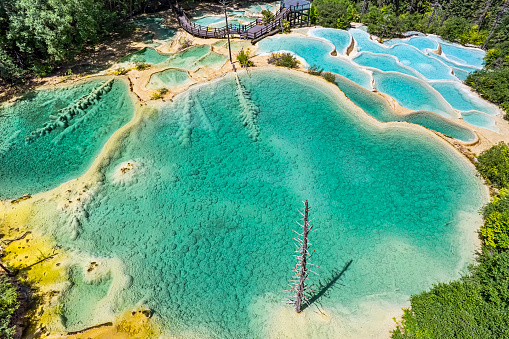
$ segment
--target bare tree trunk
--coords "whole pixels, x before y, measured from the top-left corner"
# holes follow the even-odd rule
[[[482,24],[485,18],[486,14],[491,6],[492,0],[487,0],[485,4],[485,6],[480,15],[477,22],[478,27],[478,31],[480,31]]]
[[[491,30],[483,46],[482,45],[482,49],[485,49],[495,30],[501,21],[501,19],[503,15],[507,9],[508,3],[509,5],[509,0],[504,0],[502,7],[498,13],[496,18],[494,22]]]
[[[301,224],[297,222],[303,229],[303,234],[294,231],[299,236],[294,238],[296,247],[296,251],[297,263],[294,269],[294,274],[290,282],[291,289],[287,291],[291,293],[291,297],[284,301],[289,304],[293,304],[297,313],[301,312],[303,308],[303,301],[309,305],[309,302],[305,295],[305,292],[308,288],[306,281],[310,272],[317,274],[308,268],[308,266],[317,266],[308,262],[310,255],[308,249],[311,244],[308,241],[308,235],[314,226],[309,225],[308,214],[309,210],[308,201],[306,199],[305,204],[304,213],[300,212],[303,217],[304,222]]]
[[[410,0],[410,3],[408,11],[411,14],[415,12],[414,4],[415,6],[415,0]]]
[[[308,229],[308,210],[309,212],[308,203],[308,199],[305,202],[304,222],[303,227],[304,228],[302,245],[300,262],[299,283],[297,286],[295,306],[296,313],[301,313],[302,300],[304,297],[305,282],[307,275],[307,271],[306,267],[307,261],[308,236],[310,229]]]
[[[394,0],[394,3],[396,16],[399,16],[400,0]]]
[[[227,0],[221,0],[220,3],[223,7],[226,23],[227,34],[228,42],[228,46],[230,63],[233,64],[231,52],[230,37],[230,32],[228,24],[227,7],[226,9],[228,2]]]
[[[368,0],[363,0],[362,11],[361,9],[362,14],[363,14],[367,13],[369,5],[369,4]]]
[[[435,1],[433,8],[432,14],[429,20],[427,25],[426,29],[427,31],[435,15],[437,8],[439,5],[437,1]]]
[[[449,11],[453,1],[451,0],[449,0],[448,6],[447,6],[445,14],[442,16],[440,24],[440,28],[443,24],[443,23],[447,18],[449,14]]]
[[[0,262],[0,268],[1,268],[9,275],[7,276],[12,276],[10,277],[14,276],[14,273],[12,272],[8,269],[2,264]]]

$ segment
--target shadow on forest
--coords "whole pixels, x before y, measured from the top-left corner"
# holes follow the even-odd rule
[[[320,281],[318,287],[314,290],[316,290],[308,299],[308,303],[303,303],[302,310],[303,310],[310,306],[314,303],[318,301],[318,299],[325,295],[330,289],[334,287],[334,286],[347,270],[351,264],[352,264],[353,260],[349,260],[341,270],[337,269],[333,271],[331,276],[323,281]]]

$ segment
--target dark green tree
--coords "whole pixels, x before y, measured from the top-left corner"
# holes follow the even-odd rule
[[[14,334],[15,328],[11,324],[11,318],[14,312],[18,309],[19,305],[17,298],[17,294],[16,290],[8,280],[5,276],[0,274],[0,338],[10,339]]]
[[[341,28],[346,28],[350,27],[350,22],[348,16],[348,8],[352,3],[348,0],[315,0],[313,3],[313,7],[316,9],[317,17],[316,23],[320,26],[337,28],[338,20],[341,22]]]

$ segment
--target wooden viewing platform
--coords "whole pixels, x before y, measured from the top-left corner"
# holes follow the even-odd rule
[[[194,36],[202,38],[226,38],[228,34],[231,36],[237,36],[242,39],[246,39],[251,40],[253,44],[266,37],[274,34],[283,30],[283,20],[288,20],[291,27],[309,25],[309,10],[311,6],[310,1],[303,0],[299,1],[295,0],[282,0],[280,7],[275,14],[272,20],[267,24],[260,24],[255,20],[249,24],[245,25],[229,24],[219,28],[213,28],[199,25],[191,21],[184,12],[181,6],[177,5],[173,8],[180,26],[186,31]]]

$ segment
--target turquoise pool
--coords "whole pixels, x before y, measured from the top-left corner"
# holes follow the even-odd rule
[[[90,94],[97,88],[104,84],[108,80],[94,80],[75,85],[30,93],[14,104],[0,107],[0,169],[0,198],[16,198],[26,193],[33,194],[51,189],[65,182],[84,174],[111,135],[133,117],[134,107],[126,85],[121,81],[115,80],[99,95]],[[85,96],[87,104],[78,103],[79,98]],[[57,118],[63,114],[69,117],[61,122]],[[30,136],[37,131],[41,131],[42,135]],[[69,112],[75,115],[70,119]]]
[[[169,27],[164,24],[164,18],[158,17],[147,17],[143,18],[134,20],[134,25],[140,27],[144,27],[144,28],[148,27],[148,29],[154,33],[154,39],[161,40],[165,41],[170,40],[174,37],[176,33],[176,29]]]
[[[325,39],[331,42],[335,47],[336,51],[340,54],[346,54],[346,50],[350,43],[352,38],[350,34],[346,31],[337,29],[327,28],[319,28],[317,29],[311,29],[309,35],[311,36]]]
[[[334,91],[315,82],[315,78],[291,71],[253,70],[249,74],[241,73],[239,86],[233,74],[205,84],[192,87],[161,108],[157,115],[134,128],[103,170],[104,180],[98,193],[88,205],[88,217],[82,221],[82,231],[76,240],[71,240],[59,221],[46,225],[65,247],[98,256],[121,258],[132,281],[130,287],[120,291],[114,309],[118,311],[142,301],[163,319],[167,330],[176,336],[231,338],[266,337],[266,324],[273,310],[279,308],[293,265],[292,229],[303,199],[310,199],[315,226],[320,230],[313,234],[314,263],[319,264],[320,277],[312,278],[315,283],[329,279],[351,261],[339,284],[319,301],[322,308],[349,315],[363,317],[361,303],[369,299],[376,302],[403,300],[437,282],[457,278],[460,271],[471,259],[474,248],[462,240],[462,223],[476,214],[486,199],[486,192],[471,165],[448,145],[428,132],[401,125],[388,127],[368,121],[364,113],[352,110],[351,105]],[[64,295],[67,305],[84,305],[80,308],[63,306],[63,316],[69,320],[69,331],[88,320],[85,299],[101,296],[105,287],[100,284],[95,292],[77,284]],[[121,184],[114,180],[120,163],[135,160],[140,166],[129,182]],[[328,325],[316,324],[315,338],[328,338]],[[258,131],[258,139],[252,139],[253,128]]]
[[[268,54],[273,52],[286,51],[295,54],[305,60],[308,66],[315,65],[321,67],[324,71],[336,73],[346,77],[366,88],[371,89],[371,77],[369,73],[360,69],[357,65],[344,58],[331,56],[330,54],[334,49],[334,45],[315,38],[301,37],[291,36],[287,37],[283,36],[273,36],[262,40],[258,44],[258,54]]]
[[[381,122],[404,121],[420,125],[439,132],[467,143],[474,142],[477,138],[475,133],[451,120],[430,112],[419,111],[406,115],[402,115],[395,113],[392,107],[388,104],[387,100],[372,92],[367,90],[345,78],[337,77],[336,83],[349,99],[358,106],[365,112]]]
[[[162,54],[157,51],[154,48],[146,47],[139,51],[131,54],[125,57],[120,60],[121,63],[134,62],[145,62],[148,64],[157,64],[161,63],[169,58],[169,55]]]
[[[473,110],[480,111],[489,115],[498,115],[499,111],[497,107],[490,103],[473,94],[473,90],[469,87],[456,81],[437,81],[430,83],[432,87],[436,89],[454,108],[460,111],[469,111]]]
[[[380,91],[389,95],[399,102],[402,106],[412,110],[424,110],[433,112],[448,118],[457,118],[458,114],[453,109],[449,103],[443,98],[429,85],[425,82],[410,76],[395,72],[383,72],[375,71],[373,75],[375,83],[375,87]]]

